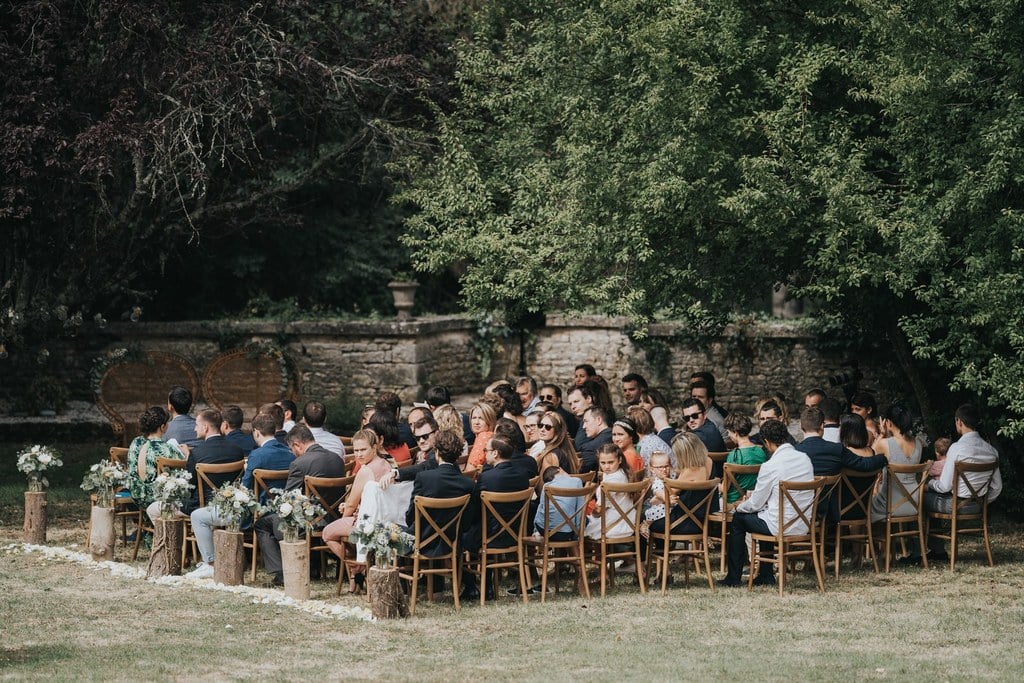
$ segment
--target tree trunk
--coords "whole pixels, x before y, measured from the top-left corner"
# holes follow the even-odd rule
[[[158,518],[154,523],[154,533],[152,550],[147,570],[148,578],[157,578],[167,575],[181,575],[181,554],[184,535],[184,519],[165,520]]]
[[[93,506],[91,510],[91,528],[89,550],[94,561],[114,560],[114,548],[116,536],[114,525],[114,509],[105,507]]]
[[[226,585],[238,585],[242,584],[245,566],[244,535],[240,532],[234,532],[223,529],[215,529],[214,534],[214,582]]]
[[[399,580],[399,573],[397,568],[385,568],[371,567],[368,572],[367,579],[367,591],[372,614],[377,619],[386,619],[403,618],[408,616],[407,600]]]
[[[913,351],[903,332],[899,327],[895,317],[889,316],[887,320],[887,335],[891,342],[898,361],[911,386],[921,412],[921,417],[929,432],[929,437],[934,437],[933,417],[935,413],[919,369],[913,357]]]
[[[294,542],[281,541],[280,546],[282,558],[284,585],[286,595],[298,600],[308,600],[310,596],[309,565],[309,556],[305,540]]]
[[[25,543],[40,545],[46,543],[47,523],[47,500],[45,491],[38,492],[28,491],[25,494],[25,509],[23,530]]]

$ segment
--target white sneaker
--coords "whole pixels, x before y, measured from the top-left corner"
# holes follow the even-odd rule
[[[197,579],[202,579],[214,577],[214,565],[204,562],[200,562],[196,569],[186,574],[186,578]]]

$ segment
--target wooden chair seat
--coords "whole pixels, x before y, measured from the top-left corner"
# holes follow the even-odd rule
[[[958,462],[954,463],[954,480],[953,493],[957,495],[952,500],[950,513],[928,511],[926,518],[926,536],[950,542],[950,571],[954,571],[960,537],[972,534],[982,536],[989,567],[994,566],[988,530],[988,496],[991,485],[999,466],[997,460],[990,463],[980,463]],[[940,530],[931,528],[932,520],[949,522],[950,531],[946,534]],[[978,475],[973,483],[969,477],[968,473]],[[962,491],[967,491],[969,496],[959,496]],[[968,522],[978,522],[972,526]]]
[[[842,547],[844,542],[858,542],[863,545],[862,558],[865,553],[872,561],[875,574],[880,571],[874,545],[873,529],[870,520],[872,494],[880,472],[863,472],[844,468],[841,473],[841,481],[837,492],[838,500],[839,518],[836,522],[834,533],[835,541],[834,559],[835,563],[834,575],[838,579],[840,571]]]

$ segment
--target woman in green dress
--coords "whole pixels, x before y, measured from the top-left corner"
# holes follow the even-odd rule
[[[185,459],[184,454],[175,446],[162,440],[170,417],[165,408],[154,406],[145,410],[139,418],[140,431],[144,435],[136,437],[130,444],[128,456],[128,477],[127,486],[136,505],[144,509],[154,501],[153,483],[157,475],[157,458]]]

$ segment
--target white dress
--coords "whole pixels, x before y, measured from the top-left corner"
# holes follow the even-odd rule
[[[631,531],[629,520],[623,518],[616,507],[610,503],[606,505],[603,499],[603,489],[599,488],[596,494],[597,503],[602,506],[602,514],[606,515],[607,537],[614,537],[630,535]],[[601,516],[588,516],[585,537],[598,541],[601,537]],[[634,508],[634,503],[630,495],[626,493],[618,492],[611,495],[621,508],[629,515]],[[625,484],[629,481],[621,469],[603,477],[603,483]]]

